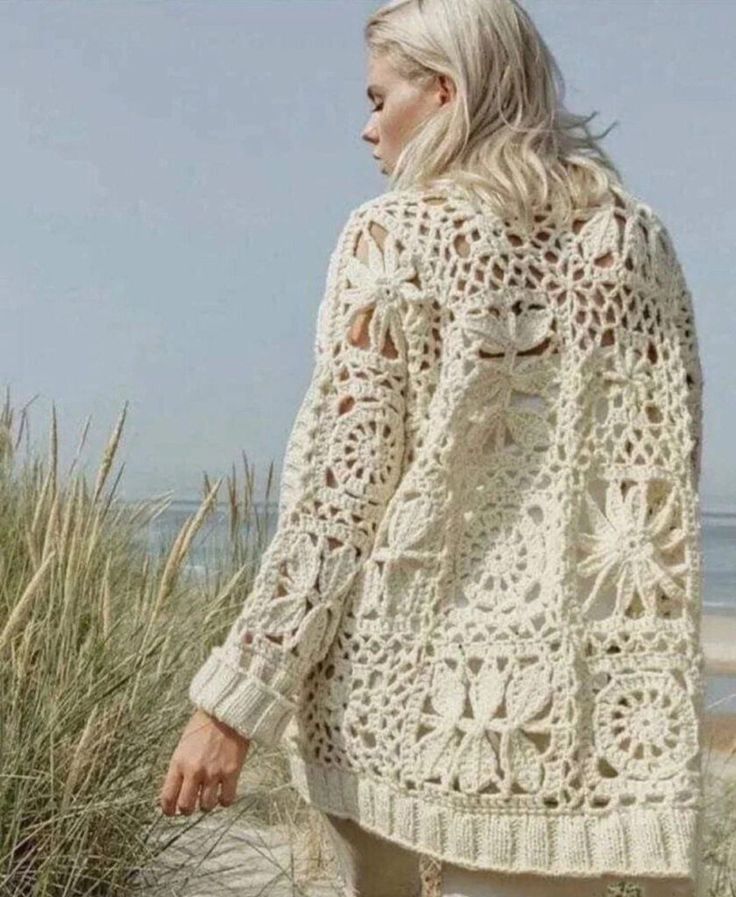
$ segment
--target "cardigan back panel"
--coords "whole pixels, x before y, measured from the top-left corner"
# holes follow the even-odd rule
[[[541,214],[531,232],[492,214],[457,188],[389,190],[351,211],[331,257],[317,318],[313,375],[294,422],[284,457],[277,526],[239,616],[193,678],[189,692],[192,702],[264,746],[285,743],[294,785],[307,801],[425,855],[470,867],[558,875],[696,876],[701,818],[704,660],[700,639],[702,557],[698,497],[702,425],[702,378],[691,297],[667,229],[651,208],[618,185],[604,205],[579,213],[564,226]]]

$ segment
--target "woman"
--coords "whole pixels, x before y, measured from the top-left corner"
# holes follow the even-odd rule
[[[189,696],[197,708],[174,755],[160,798],[165,813],[230,804],[250,740],[276,746],[285,733],[294,784],[324,815],[348,894],[418,895],[422,857],[443,895],[686,897],[693,894],[698,870],[703,659],[699,638],[700,562],[698,519],[702,381],[691,301],[668,231],[652,209],[629,193],[583,121],[560,108],[554,59],[516,0],[402,0],[381,8],[368,22],[370,119],[363,133],[393,188],[352,211],[332,255],[317,324],[314,374],[286,447],[277,528],[241,614],[192,680]]]

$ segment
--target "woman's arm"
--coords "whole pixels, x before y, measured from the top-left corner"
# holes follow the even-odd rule
[[[319,308],[313,375],[294,424],[301,438],[289,442],[283,468],[291,471],[281,497],[277,530],[264,554],[252,588],[223,645],[215,647],[190,684],[189,695],[194,704],[252,740],[276,745],[295,710],[298,688],[309,669],[325,655],[335,635],[345,597],[359,569],[369,553],[380,521],[402,475],[407,379],[407,362],[402,321],[406,302],[423,302],[431,292],[428,274],[417,256],[398,236],[394,219],[382,213],[380,197],[351,212],[331,257],[325,293]]]

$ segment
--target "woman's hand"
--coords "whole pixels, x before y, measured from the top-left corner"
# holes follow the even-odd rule
[[[197,807],[197,801],[202,811],[212,810],[219,803],[227,807],[235,801],[238,777],[251,742],[230,727],[198,708],[190,719],[172,756],[167,774],[159,796],[159,802],[164,815],[175,815],[177,808],[182,815],[190,815]]]

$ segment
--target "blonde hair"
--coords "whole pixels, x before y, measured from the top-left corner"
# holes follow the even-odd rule
[[[363,31],[370,52],[384,56],[402,77],[420,84],[429,83],[439,74],[450,76],[457,90],[455,102],[446,104],[422,123],[403,148],[390,175],[391,188],[440,185],[449,181],[486,200],[497,214],[508,217],[516,216],[530,227],[536,210],[542,206],[567,216],[603,201],[612,185],[621,186],[621,175],[597,141],[609,131],[593,136],[587,126],[594,113],[587,117],[570,113],[563,107],[564,79],[555,60],[527,13],[516,0],[393,0],[371,15]]]

